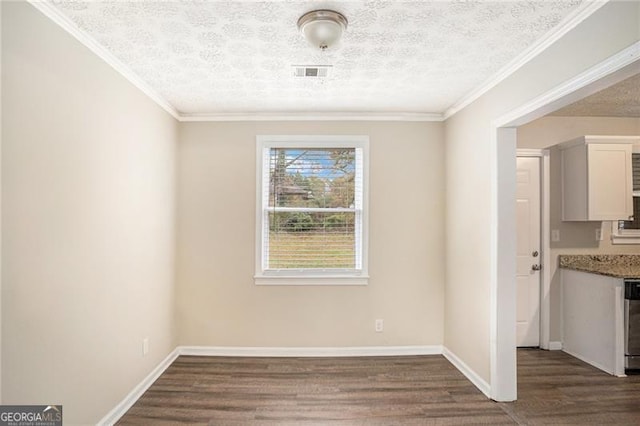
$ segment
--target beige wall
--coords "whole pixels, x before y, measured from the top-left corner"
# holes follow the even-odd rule
[[[515,173],[512,181],[497,183],[493,174],[496,169],[496,153],[493,144],[492,121],[529,101],[634,43],[640,38],[639,2],[609,2],[557,42],[489,92],[446,121],[446,172],[447,178],[446,201],[446,254],[445,345],[482,378],[491,384],[490,353],[491,349],[490,332],[492,310],[490,294],[496,283],[491,282],[495,270],[500,270],[496,259],[491,258],[495,232],[490,225],[497,216],[491,201],[492,184],[501,187],[515,185]],[[516,230],[514,217],[499,224],[500,228]],[[473,214],[469,213],[469,205],[473,205]]]
[[[602,253],[640,253],[640,245],[612,245],[611,240],[611,222],[562,222],[561,217],[561,169],[560,150],[553,145],[584,135],[640,135],[640,118],[584,117],[544,117],[518,128],[518,148],[550,148],[550,229],[559,229],[561,237],[560,242],[551,242],[551,265],[547,265],[550,269],[552,278],[550,296],[551,308],[550,341],[561,341],[561,333],[560,276],[557,257],[561,254]],[[603,241],[595,241],[595,229],[603,229]]]
[[[517,148],[547,148],[583,135],[640,135],[640,118],[600,117],[574,117],[546,116],[521,126],[517,130]]]
[[[4,404],[64,404],[65,424],[92,424],[104,416],[176,346],[173,334],[174,169],[177,122],[101,60],[27,3],[2,2],[2,319],[2,387]],[[142,338],[150,337],[150,354],[142,357]]]
[[[344,122],[239,122],[235,123],[182,123],[178,153],[178,286],[177,309],[180,344],[187,345],[288,347],[330,346],[441,345],[443,340],[444,238],[444,152],[442,123]],[[256,172],[255,168],[256,134],[303,134],[370,135],[370,282],[368,286],[254,286]],[[384,318],[384,333],[374,333],[375,318]]]
[[[445,345],[486,381],[490,381],[489,328],[492,267],[491,248],[493,211],[489,195],[493,182],[492,120],[629,45],[640,37],[640,5],[636,2],[611,2],[510,78],[444,123],[303,122],[287,123],[184,123],[180,125],[110,68],[28,4],[2,2],[2,322],[2,393],[4,403],[64,403],[67,424],[94,423],[118,402],[176,345],[278,346]],[[370,134],[371,146],[370,284],[365,287],[258,287],[253,284],[255,235],[255,135],[260,134],[323,134]],[[151,354],[141,357],[142,339],[150,337]],[[385,333],[373,332],[375,318],[385,319]],[[174,246],[174,209],[177,204],[177,242]],[[175,140],[179,167],[174,175]],[[173,304],[175,300],[177,329],[174,335]],[[174,181],[179,192],[176,203],[173,197]],[[177,289],[173,292],[175,258]]]

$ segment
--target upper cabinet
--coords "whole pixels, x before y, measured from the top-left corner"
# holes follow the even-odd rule
[[[633,144],[640,144],[640,137],[622,136],[585,136],[560,144],[562,163],[562,221],[584,221],[627,220],[633,215],[632,156]]]

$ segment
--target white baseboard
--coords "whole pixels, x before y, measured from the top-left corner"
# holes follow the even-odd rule
[[[490,385],[465,363],[461,359],[448,349],[445,346],[443,349],[443,356],[450,362],[488,398],[491,398],[491,390]]]
[[[565,348],[563,351],[568,354],[572,356],[605,372],[612,375],[615,375],[614,368],[605,366],[598,362],[592,360],[586,357],[573,352]]]
[[[247,357],[344,357],[367,356],[399,356],[422,355],[442,355],[467,377],[476,387],[489,398],[490,392],[490,386],[452,352],[440,345],[432,345],[428,346],[376,346],[354,347],[216,347],[194,346],[179,346],[173,351],[119,403],[106,415],[97,424],[106,426],[115,424],[134,404],[155,381],[180,355],[193,356],[224,356]]]
[[[548,350],[562,350],[562,342],[558,341],[550,341]]]
[[[340,357],[363,356],[396,356],[419,355],[438,355],[442,354],[442,346],[438,345],[431,346],[377,346],[355,347],[215,347],[193,346],[181,346],[177,348],[180,355],[203,356],[224,356],[247,357]]]
[[[176,359],[180,355],[177,347],[153,370],[119,403],[96,424],[101,425],[114,425],[135,403],[142,395]]]

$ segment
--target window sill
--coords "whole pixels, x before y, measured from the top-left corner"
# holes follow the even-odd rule
[[[611,238],[612,244],[617,245],[625,245],[640,244],[640,235],[612,235]]]
[[[640,230],[626,230],[622,235],[618,227],[618,220],[611,221],[611,244],[640,244]]]
[[[340,276],[299,276],[283,276],[257,275],[253,277],[255,285],[299,286],[362,286],[368,284],[369,277],[364,275],[352,276],[338,275]]]
[[[626,230],[624,234],[621,234],[617,226],[617,221],[612,221],[611,226],[611,243],[614,245],[631,245],[640,244],[640,230]]]

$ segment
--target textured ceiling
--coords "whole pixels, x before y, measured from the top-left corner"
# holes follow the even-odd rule
[[[590,116],[613,117],[640,117],[640,73],[627,79],[556,111],[549,115],[562,116]]]
[[[55,1],[50,3],[129,68],[181,113],[270,112],[332,111],[407,112],[442,112],[492,76],[579,7],[583,0],[537,1],[341,1],[183,1],[179,2],[137,1]],[[349,19],[349,26],[340,44],[330,51],[321,52],[308,45],[297,31],[296,20],[307,11],[329,7],[344,14]],[[332,64],[330,77],[322,80],[294,77],[290,67],[295,64]]]

